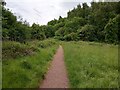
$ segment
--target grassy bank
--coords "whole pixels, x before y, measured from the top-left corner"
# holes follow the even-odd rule
[[[47,69],[49,65],[50,61],[51,61],[54,54],[55,53],[58,46],[53,40],[47,40],[43,41],[37,41],[33,43],[33,41],[31,42],[27,42],[27,47],[34,47],[34,48],[36,47],[39,51],[33,53],[35,54],[24,56],[22,56],[14,58],[7,59],[3,60],[3,72],[2,70],[3,76],[3,88],[37,88],[42,80],[44,79],[44,75],[47,71]],[[40,47],[41,44],[41,42],[44,48]]]
[[[75,88],[107,88],[118,87],[118,46],[111,45],[107,44],[96,43],[92,42],[67,42],[69,43],[63,42],[62,45],[63,43],[65,58],[65,62],[67,67],[69,79],[70,81],[70,87]]]

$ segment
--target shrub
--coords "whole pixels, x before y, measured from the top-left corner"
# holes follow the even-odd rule
[[[80,29],[78,29],[78,33],[79,39],[89,41],[97,41],[97,33],[96,35],[97,32],[95,28],[95,26],[91,25],[86,25],[84,26]]]
[[[77,34],[75,33],[71,33],[69,34],[64,36],[64,40],[68,41],[72,41],[75,40],[73,41],[79,40],[77,38]]]
[[[2,47],[3,45],[2,50],[2,58],[5,59],[11,58],[15,58],[23,56],[30,55],[34,54],[35,51],[38,51],[38,49],[34,47],[29,46],[24,44],[22,44],[18,42],[8,41],[4,41]]]
[[[55,44],[56,44],[56,42],[52,40],[46,40],[44,41],[40,41],[38,47],[42,48],[46,48]]]

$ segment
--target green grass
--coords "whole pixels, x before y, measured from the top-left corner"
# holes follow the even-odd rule
[[[106,44],[90,42],[71,42],[65,43],[67,42],[62,42],[63,48],[64,46],[65,62],[67,67],[69,79],[70,81],[70,87],[73,88],[114,88],[118,87],[118,46]]]
[[[25,45],[21,44],[18,48],[19,43],[13,42],[8,43],[1,49],[6,50],[5,55],[7,52],[7,59],[3,60],[3,67],[2,71],[3,75],[3,88],[36,88],[41,85],[40,84],[41,82],[44,78],[45,73],[46,73],[53,56],[59,44],[63,44],[62,45],[64,49],[65,61],[68,72],[68,74],[70,82],[70,87],[73,88],[103,88],[118,87],[118,46],[107,44],[102,43],[86,42],[58,42],[57,40],[51,39],[47,39],[49,40],[39,41],[33,41],[27,42]],[[8,58],[9,56],[8,49],[14,51],[13,47],[11,49],[12,43],[16,48],[15,50],[18,50],[21,56],[21,49],[25,48],[30,49],[35,53],[31,55],[28,54],[24,56],[25,55],[15,58]],[[14,53],[10,53],[14,56],[15,56]]]
[[[0,90],[2,87],[2,42],[0,40]]]
[[[2,87],[2,61],[0,59],[0,90]]]
[[[44,48],[42,48],[33,43],[33,44],[29,42],[28,41],[28,46],[33,45],[35,45],[31,47],[35,47],[39,49],[39,51],[34,54],[30,56],[19,57],[19,58],[3,60],[3,65],[2,63],[3,68],[2,70],[3,76],[3,80],[2,85],[3,83],[3,88],[35,88],[39,87],[39,86],[41,82],[44,78],[45,73],[46,73],[53,56],[55,54],[56,50],[58,47],[58,45],[56,44],[52,44],[51,46],[47,46]],[[49,41],[51,40],[46,40],[48,41],[42,41],[43,43]],[[35,42],[38,43],[39,43],[39,41]]]

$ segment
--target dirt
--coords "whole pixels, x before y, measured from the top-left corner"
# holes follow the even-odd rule
[[[40,88],[68,88],[69,87],[68,83],[69,81],[67,75],[67,73],[64,61],[64,54],[62,46],[59,46],[59,47],[55,55],[54,56],[53,60],[49,69],[45,77],[45,78],[40,86]]]

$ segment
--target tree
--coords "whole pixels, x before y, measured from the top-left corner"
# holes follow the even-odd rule
[[[63,27],[61,28],[55,32],[55,37],[56,39],[63,40],[64,35],[65,31]]]
[[[39,27],[43,30],[41,31],[44,32],[47,39],[48,38],[53,37],[55,34],[54,29],[52,25],[46,25],[48,26],[44,25]]]
[[[109,43],[118,43],[119,39],[118,41],[118,37],[119,27],[118,29],[119,24],[118,24],[120,19],[120,15],[118,15],[114,18],[109,20],[109,21],[106,25],[104,29],[105,31],[105,41]]]
[[[57,20],[55,19],[50,21],[49,21],[47,25],[52,25],[53,27],[56,23],[57,25]]]
[[[78,35],[80,40],[91,41],[97,41],[96,31],[95,26],[90,25],[86,25],[84,26],[80,29],[78,29]]]
[[[43,27],[41,27],[37,24],[34,23],[31,28],[32,28],[31,33],[31,38],[33,39],[44,40],[46,38],[45,33]]]

